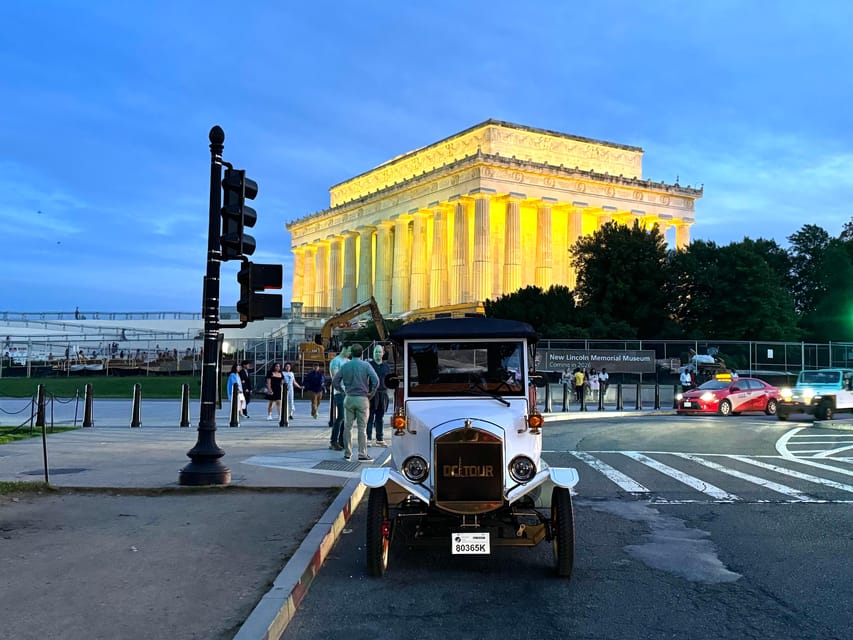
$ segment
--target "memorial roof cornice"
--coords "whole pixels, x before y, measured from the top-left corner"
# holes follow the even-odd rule
[[[404,191],[450,171],[465,169],[478,164],[497,166],[519,170],[547,171],[557,176],[635,188],[647,189],[694,198],[702,198],[704,186],[696,188],[646,179],[616,175],[560,165],[555,165],[502,156],[498,154],[485,154],[478,150],[478,152],[429,170],[396,183],[332,207],[309,214],[285,224],[287,230],[320,217],[340,212]],[[492,124],[498,121],[485,121]]]

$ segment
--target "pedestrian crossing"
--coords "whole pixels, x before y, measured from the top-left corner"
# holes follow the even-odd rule
[[[786,456],[634,451],[544,451],[543,456],[551,466],[571,466],[578,470],[580,481],[575,490],[576,494],[586,498],[623,496],[627,495],[657,503],[828,503],[853,504],[853,463],[847,458],[811,458]]]

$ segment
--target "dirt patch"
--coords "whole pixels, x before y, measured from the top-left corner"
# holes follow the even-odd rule
[[[233,636],[308,532],[336,496],[337,489],[255,490],[227,488],[214,490],[73,492],[69,491],[25,492],[0,496],[0,596],[5,612],[0,637],[18,640],[52,637],[68,640],[168,638],[173,639],[225,639]]]

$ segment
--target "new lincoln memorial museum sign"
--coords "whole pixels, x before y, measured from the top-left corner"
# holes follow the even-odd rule
[[[331,314],[374,296],[383,314],[396,315],[407,311],[483,302],[534,284],[544,289],[558,283],[574,289],[575,275],[568,250],[577,239],[611,221],[659,228],[678,249],[689,243],[695,201],[703,196],[700,189],[642,179],[643,149],[493,120],[489,120],[436,143],[405,154],[330,188],[330,207],[287,224],[294,254],[293,301],[302,303],[306,312]]]

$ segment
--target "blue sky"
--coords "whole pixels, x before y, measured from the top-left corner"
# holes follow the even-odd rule
[[[226,131],[225,158],[258,182],[255,262],[283,262],[288,305],[292,264],[286,223],[329,206],[328,187],[395,157],[491,118],[644,148],[645,178],[705,188],[691,236],[724,244],[747,237],[776,239],[781,245],[804,224],[817,224],[835,236],[853,215],[853,38],[853,4],[845,0],[571,1],[289,2],[153,1],[146,2],[21,0],[4,4],[4,32],[0,40],[2,115],[0,122],[0,216],[4,240],[0,258],[1,311],[200,311],[206,257],[209,179],[208,130],[216,123]],[[222,305],[236,303],[235,262],[223,265]]]

